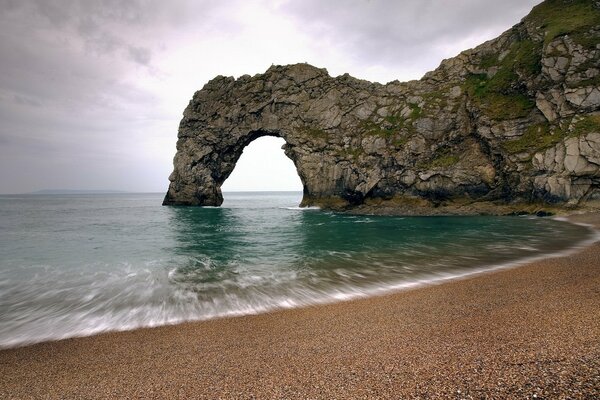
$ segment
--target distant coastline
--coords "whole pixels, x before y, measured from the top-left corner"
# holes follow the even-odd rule
[[[31,192],[19,193],[12,193],[0,194],[3,195],[24,195],[22,194],[31,195],[64,195],[95,194],[128,194],[151,193],[162,193],[160,192],[142,192],[118,190],[92,190],[70,189],[44,189]],[[272,193],[302,193],[302,190],[228,190],[223,193],[252,193],[254,194],[261,193],[267,194]]]
[[[62,194],[119,194],[132,193],[127,191],[113,190],[89,190],[55,189],[44,189],[36,191],[27,193],[24,194],[37,195]]]

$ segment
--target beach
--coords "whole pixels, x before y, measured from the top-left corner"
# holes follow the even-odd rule
[[[600,243],[596,243],[566,256],[541,260],[519,267],[399,292],[383,296],[241,317],[220,319],[56,341],[0,351],[0,398],[373,398],[533,398],[599,398],[600,391]],[[593,224],[600,229],[600,213],[571,216],[572,221]]]

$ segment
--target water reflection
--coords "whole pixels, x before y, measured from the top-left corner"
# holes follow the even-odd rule
[[[173,208],[171,225],[175,232],[176,243],[174,253],[183,257],[170,276],[171,283],[194,292],[199,300],[214,301],[218,297],[266,301],[287,298],[302,302],[333,292],[363,290],[404,280],[415,280],[497,264],[528,256],[561,250],[585,234],[585,229],[556,221],[536,219],[485,217],[430,217],[414,218],[343,215],[325,212],[291,210],[283,207],[261,208]]]

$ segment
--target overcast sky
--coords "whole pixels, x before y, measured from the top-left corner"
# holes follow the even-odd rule
[[[191,96],[215,75],[262,74],[270,65],[303,62],[326,68],[333,77],[348,72],[358,78],[382,82],[415,79],[438,66],[441,60],[496,36],[517,23],[539,0],[332,0],[229,1],[225,0],[180,1],[60,0],[0,0],[0,193],[19,193],[50,188],[73,189],[108,189],[165,192],[171,172],[179,120]],[[299,182],[292,164],[279,149],[282,143],[272,138],[262,138],[249,146],[224,188],[229,190],[260,189],[299,189]],[[282,171],[279,177],[267,177],[267,172]]]

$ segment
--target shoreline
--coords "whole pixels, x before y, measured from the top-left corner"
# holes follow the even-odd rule
[[[135,331],[141,329],[152,329],[167,326],[174,326],[190,323],[200,323],[215,320],[243,317],[296,309],[308,307],[314,307],[396,294],[408,290],[416,290],[431,286],[442,285],[447,283],[516,268],[542,260],[568,256],[587,247],[596,242],[600,242],[600,229],[592,224],[580,222],[570,221],[568,216],[553,216],[548,218],[566,223],[583,226],[590,229],[590,237],[560,250],[556,250],[550,253],[541,253],[498,263],[483,264],[479,267],[458,269],[443,273],[432,273],[412,278],[396,281],[392,281],[386,284],[377,283],[369,286],[347,288],[328,293],[321,293],[320,297],[307,302],[286,301],[286,305],[266,305],[252,310],[230,311],[203,317],[184,319],[173,319],[169,321],[107,328],[86,331],[64,336],[50,336],[40,339],[0,345],[0,351],[31,346],[43,343],[96,336],[104,334]],[[534,215],[528,215],[516,216],[512,215],[513,218],[539,218]],[[447,215],[430,215],[431,218],[442,217]]]
[[[595,243],[566,255],[529,262],[516,268],[503,268],[431,285],[342,302],[273,311],[262,314],[223,318],[68,339],[0,350],[0,371],[5,378],[0,385],[0,397],[111,397],[111,393],[120,396],[160,397],[191,396],[212,398],[223,397],[393,397],[394,393],[420,396],[445,394],[457,396],[457,389],[464,395],[550,395],[554,389],[578,389],[586,397],[598,394],[600,384],[597,372],[600,362],[600,297],[596,288],[600,286],[600,243]],[[571,215],[568,221],[600,227],[600,213]],[[515,366],[506,365],[506,354],[514,354],[519,370],[535,368],[520,378],[514,375]],[[536,322],[551,325],[540,341],[540,332],[528,332],[527,326]],[[506,347],[494,339],[494,332],[501,332],[514,347]],[[528,391],[516,392],[518,384],[533,383]],[[507,321],[520,321],[515,330],[501,324]],[[516,307],[515,314],[505,313],[506,304]],[[537,296],[549,301],[541,303],[527,291],[537,292]],[[111,381],[123,375],[128,376],[121,384]],[[557,325],[551,322],[562,318],[571,322]],[[514,383],[509,385],[491,382],[498,379]],[[87,386],[97,388],[94,392],[86,391]],[[444,372],[440,375],[432,374],[436,370]],[[217,371],[218,380],[210,374]],[[453,334],[440,336],[440,331]],[[182,365],[178,357],[188,361]]]

